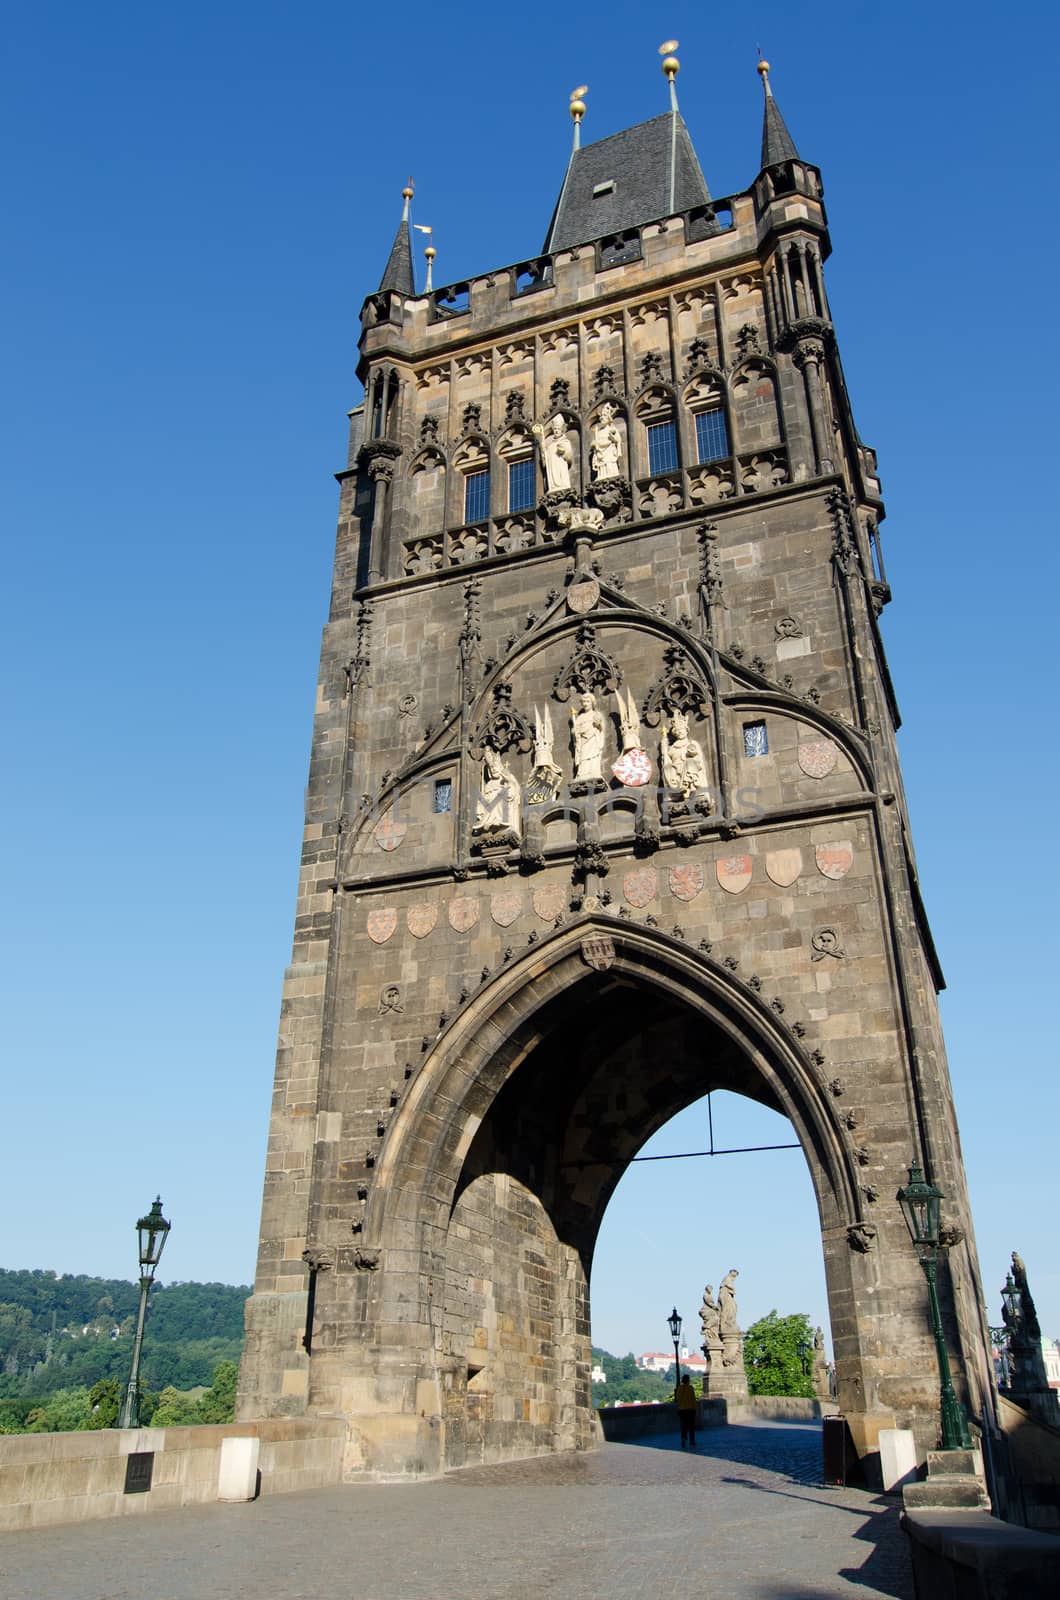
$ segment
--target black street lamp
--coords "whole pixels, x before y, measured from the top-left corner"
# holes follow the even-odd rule
[[[139,1239],[140,1296],[130,1375],[118,1423],[121,1428],[139,1427],[140,1388],[139,1370],[148,1297],[171,1224],[163,1217],[160,1198],[158,1196],[147,1216],[140,1218],[136,1225]]]
[[[964,1410],[955,1394],[944,1337],[936,1286],[938,1254],[940,1246],[939,1210],[943,1195],[935,1185],[925,1181],[920,1166],[914,1163],[909,1170],[909,1182],[896,1196],[928,1282],[930,1308],[940,1379],[941,1449],[971,1449],[971,1442]]]
[[[675,1351],[676,1380],[679,1385],[681,1381],[681,1374],[679,1353],[681,1329],[683,1320],[675,1306],[667,1320]]]

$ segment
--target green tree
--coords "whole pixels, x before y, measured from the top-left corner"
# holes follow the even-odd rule
[[[800,1313],[781,1317],[774,1309],[750,1326],[744,1337],[744,1360],[750,1394],[813,1398],[812,1369],[813,1330],[808,1315]]]
[[[102,1429],[116,1426],[120,1409],[121,1397],[121,1384],[117,1378],[105,1378],[95,1383],[89,1391],[89,1401],[91,1412],[87,1425],[88,1429]]]
[[[214,1372],[212,1385],[202,1397],[199,1404],[202,1421],[208,1423],[221,1423],[233,1420],[238,1376],[238,1365],[232,1361],[220,1362]]]
[[[190,1395],[182,1392],[170,1385],[163,1389],[150,1423],[151,1427],[184,1426],[192,1425],[202,1420],[199,1402]]]

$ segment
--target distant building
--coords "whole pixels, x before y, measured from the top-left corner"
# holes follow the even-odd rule
[[[603,1369],[599,1364],[594,1364],[591,1370],[591,1383],[602,1383],[606,1382],[606,1375]]]
[[[648,1351],[635,1358],[638,1368],[642,1370],[663,1373],[667,1372],[674,1364],[674,1354],[670,1352]],[[681,1347],[680,1356],[682,1369],[699,1374],[706,1373],[706,1361],[702,1355],[690,1353],[687,1347]]]

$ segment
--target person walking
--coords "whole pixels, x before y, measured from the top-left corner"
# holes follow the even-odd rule
[[[686,1447],[686,1440],[694,1450],[696,1443],[696,1426],[698,1402],[692,1383],[686,1373],[676,1387],[675,1398],[679,1417],[681,1433],[681,1449]]]

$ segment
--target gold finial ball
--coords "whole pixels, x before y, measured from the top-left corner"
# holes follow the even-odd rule
[[[402,193],[402,197],[407,200],[410,200],[413,196],[414,190],[411,184],[403,188]]]
[[[569,109],[571,117],[577,122],[585,115],[586,109],[585,101],[579,98],[575,98],[570,101]]]
[[[664,74],[669,80],[676,76],[680,69],[680,64],[677,58],[672,55],[668,55],[662,61],[661,66]]]
[[[756,69],[763,79],[767,78],[770,70],[770,63],[764,59],[760,59]]]
[[[424,253],[427,260],[432,262],[435,258],[437,253],[435,248],[431,245],[428,245],[425,249]]]

